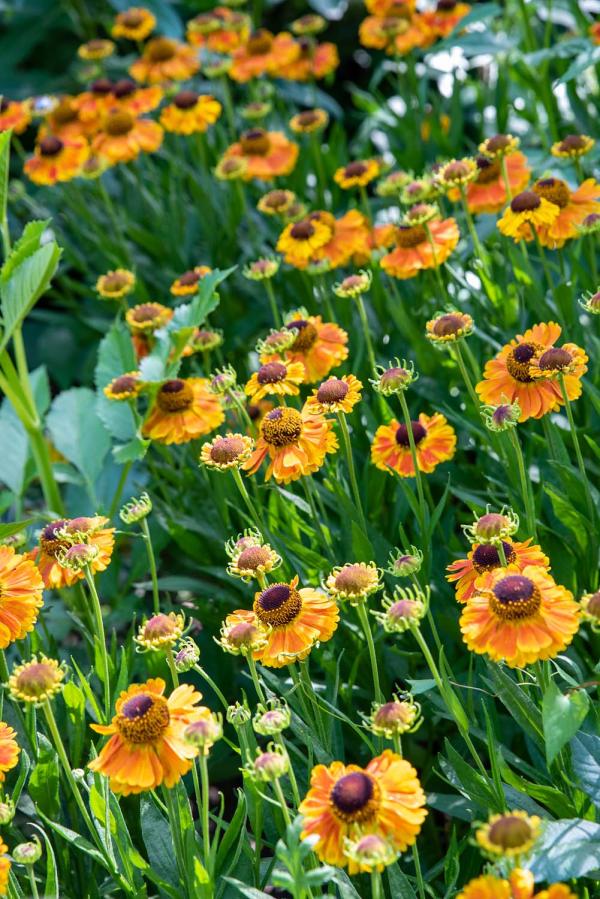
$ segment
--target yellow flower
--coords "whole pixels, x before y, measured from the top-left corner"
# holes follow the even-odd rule
[[[286,363],[279,361],[271,361],[262,365],[258,371],[253,374],[245,387],[245,393],[256,402],[268,395],[285,396],[294,396],[299,394],[299,385],[304,382],[305,371],[304,366],[301,362],[294,362]]]
[[[524,811],[512,811],[507,813],[493,815],[487,822],[476,830],[475,839],[480,849],[493,859],[501,857],[511,859],[528,853],[535,844],[541,833],[541,819],[536,816],[530,816]]]
[[[334,180],[342,189],[350,189],[354,187],[364,187],[380,175],[381,169],[380,164],[374,159],[365,160],[352,162],[337,169],[334,175]]]
[[[136,279],[134,274],[130,271],[123,269],[118,269],[109,272],[99,277],[96,283],[96,289],[100,296],[106,299],[120,299],[128,295],[134,288]]]
[[[8,688],[12,698],[38,707],[48,701],[62,689],[62,682],[65,676],[65,668],[55,660],[48,658],[42,654],[38,657],[33,656],[30,661],[14,668],[8,682]]]

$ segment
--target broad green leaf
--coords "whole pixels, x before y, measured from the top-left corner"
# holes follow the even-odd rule
[[[0,272],[0,283],[6,282],[12,273],[23,261],[34,253],[41,245],[41,240],[42,236],[47,230],[50,224],[50,219],[45,220],[32,220],[26,224],[21,235],[14,244],[9,257],[5,260]]]
[[[396,863],[388,867],[387,872],[391,895],[398,899],[416,899],[417,895],[408,878]]]
[[[29,440],[24,427],[18,419],[8,409],[8,403],[6,399],[0,414],[0,445],[2,449],[0,456],[0,483],[5,484],[16,496],[21,496],[26,485],[26,477],[27,463],[29,456]],[[10,412],[5,415],[5,410]]]
[[[0,282],[0,294],[4,333],[0,342],[0,352],[4,349],[14,333],[41,295],[46,291],[56,270],[61,252],[57,244],[52,240],[37,249],[12,271],[6,281]]]
[[[73,765],[79,764],[87,729],[85,719],[85,695],[79,686],[72,680],[66,683],[62,694],[66,708],[69,726],[69,737],[70,759]]]
[[[245,794],[240,790],[238,790],[238,800],[236,809],[234,815],[228,823],[224,831],[222,840],[219,846],[216,858],[216,873],[218,874],[224,865],[239,833],[244,825],[246,820],[246,801]]]
[[[177,885],[179,881],[177,867],[172,845],[172,841],[168,823],[156,806],[151,800],[143,797],[141,801],[140,820],[143,840],[146,847],[149,862],[160,878],[173,885]]]
[[[580,733],[571,740],[572,766],[578,781],[584,791],[589,797],[599,811],[600,809],[600,737],[584,733]]]
[[[47,417],[47,425],[56,448],[73,464],[89,483],[92,485],[102,470],[104,459],[110,447],[110,438],[104,426],[94,413],[96,396],[90,388],[73,388],[58,395],[52,405]]]
[[[91,842],[83,837],[78,833],[60,824],[55,820],[51,819],[40,811],[40,816],[50,828],[60,835],[64,840],[82,852],[87,857],[106,867],[106,861],[104,857]]]
[[[45,843],[46,867],[46,878],[44,890],[44,899],[58,899],[59,895],[59,882],[55,856],[52,844],[44,830],[33,822],[29,825],[39,831]]]
[[[489,677],[484,679],[510,713],[520,727],[537,743],[541,745],[543,741],[543,733],[542,720],[540,712],[523,687],[518,686],[510,675],[497,665],[490,662],[487,666]]]
[[[47,740],[40,738],[40,751],[38,760],[31,774],[28,787],[29,793],[39,810],[50,817],[57,817],[60,809],[59,796],[59,774],[58,757],[54,749]]]
[[[600,877],[600,824],[577,818],[548,822],[545,826],[542,836],[534,851],[531,868],[535,878],[552,883],[588,876]]]
[[[546,749],[546,757],[548,765],[552,763],[562,749],[577,732],[586,717],[589,707],[589,699],[586,692],[581,690],[566,694],[561,692],[553,680],[551,681],[544,695],[542,709],[543,725]]]
[[[230,877],[224,877],[223,879],[225,882],[230,884],[237,889],[240,894],[248,899],[269,899],[269,894],[249,886],[238,880]]]
[[[128,443],[113,447],[113,454],[115,461],[120,464],[124,464],[128,462],[133,462],[143,458],[147,451],[151,441],[137,436],[135,436]]]
[[[557,85],[564,84],[577,78],[589,68],[595,65],[600,59],[600,47],[590,47],[590,48],[579,54],[567,70],[555,83]]]
[[[122,324],[116,322],[100,343],[95,374],[95,382],[98,393],[96,404],[97,413],[111,436],[120,441],[130,441],[136,433],[136,423],[129,403],[111,400],[106,397],[103,391],[113,378],[137,369],[137,364],[130,335]]]

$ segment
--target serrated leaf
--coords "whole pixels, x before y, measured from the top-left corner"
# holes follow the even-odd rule
[[[0,273],[0,282],[6,282],[13,271],[27,258],[36,250],[41,246],[41,238],[50,225],[50,219],[45,220],[32,220],[26,224],[21,235],[14,244],[9,257],[5,260]]]
[[[600,737],[584,733],[580,733],[571,740],[572,766],[578,781],[584,791],[589,797],[596,807],[600,811]]]
[[[40,297],[48,287],[57,267],[61,251],[53,240],[36,250],[11,272],[7,280],[0,283],[0,294],[4,333],[0,342],[0,352],[4,349],[19,326]]]
[[[548,765],[552,763],[562,749],[577,732],[587,714],[589,707],[589,698],[583,690],[573,692],[569,694],[563,694],[552,680],[544,694],[542,708],[543,725],[546,749],[546,757]]]
[[[54,444],[59,451],[73,464],[89,483],[92,485],[102,470],[104,459],[110,447],[110,438],[104,426],[93,413],[96,399],[94,392],[88,388],[72,388],[56,397],[47,416],[47,425]]]

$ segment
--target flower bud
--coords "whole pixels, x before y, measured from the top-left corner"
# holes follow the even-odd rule
[[[291,712],[288,706],[284,703],[276,699],[272,699],[265,705],[259,704],[257,708],[252,722],[255,732],[264,736],[272,736],[280,733],[285,729],[289,727],[291,722]]]
[[[147,517],[152,510],[152,502],[147,492],[143,492],[139,498],[133,498],[122,507],[119,513],[120,519],[126,524],[130,525],[138,522]]]
[[[38,838],[34,837],[32,841],[22,843],[13,848],[12,853],[13,859],[17,864],[28,865],[33,865],[39,860],[42,854],[42,849],[41,844]]]
[[[179,673],[185,673],[191,670],[194,666],[198,664],[200,657],[200,650],[196,644],[191,638],[187,638],[181,645],[174,658],[175,669]]]

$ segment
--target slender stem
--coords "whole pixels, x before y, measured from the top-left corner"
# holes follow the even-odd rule
[[[425,222],[424,228],[427,235],[428,241],[431,248],[434,265],[434,272],[438,286],[442,295],[441,298],[446,299],[448,298],[447,291],[441,272],[441,267],[437,260],[437,254],[435,242],[430,228],[429,223]]]
[[[242,479],[240,472],[237,468],[232,468],[232,475],[248,511],[254,523],[262,533],[266,535],[268,532],[261,522],[260,517],[250,497],[246,487]]]
[[[173,845],[175,851],[177,864],[181,878],[186,887],[186,895],[191,896],[195,894],[189,890],[188,869],[187,861],[185,857],[184,846],[182,838],[182,829],[178,805],[174,793],[174,788],[163,788],[167,810]]]
[[[310,132],[310,142],[314,160],[317,186],[317,195],[319,206],[324,208],[325,202],[324,186],[326,182],[321,151],[316,132]]]
[[[383,893],[382,882],[380,873],[376,870],[371,871],[371,893],[372,899],[383,899],[384,894]]]
[[[383,693],[381,689],[376,651],[372,633],[367,613],[365,602],[360,602],[357,606],[357,611],[360,622],[362,626],[367,644],[372,672],[375,700],[380,704],[383,700]]]
[[[277,304],[272,285],[270,279],[266,278],[264,282],[265,289],[268,297],[274,322],[277,328],[280,328],[282,323],[281,316]]]
[[[300,805],[300,795],[296,778],[292,763],[290,758],[290,764],[288,774],[296,808]],[[287,750],[285,746],[285,742],[281,734],[276,734],[274,737],[274,742],[282,748],[287,754]]]
[[[224,708],[227,709],[229,704],[223,693],[215,682],[202,667],[198,665],[194,665],[194,669],[210,686],[218,697]]]
[[[160,612],[160,598],[158,584],[156,561],[147,518],[143,518],[140,522],[140,526],[144,537],[152,581],[153,601],[153,610],[155,615]]]
[[[211,847],[209,817],[209,784],[207,756],[202,753],[198,758],[201,775],[201,812],[204,865],[212,880],[211,861]]]
[[[522,449],[518,436],[516,432],[516,428],[510,428],[510,438],[514,448],[518,466],[522,497],[525,506],[526,512],[528,531],[531,537],[536,537],[536,522],[535,511],[532,500],[529,483],[527,477]]]
[[[118,484],[110,506],[109,517],[112,519],[115,515],[117,511],[126,482],[128,475],[134,462],[129,462],[123,464]]]
[[[566,411],[580,475],[583,483],[586,499],[590,524],[594,523],[594,506],[584,461],[582,454],[577,431],[574,420],[571,402],[569,398],[564,376],[562,373],[559,377],[559,381]]]
[[[311,514],[315,525],[319,533],[322,545],[330,561],[334,562],[332,547],[331,537],[324,527],[320,516],[317,510],[312,490],[314,486],[310,476],[301,478],[307,501],[311,509]]]
[[[482,264],[484,270],[487,274],[489,273],[487,256],[481,243],[477,233],[473,218],[468,207],[468,202],[465,187],[461,184],[460,189],[461,200],[468,229],[471,236],[475,252]]]
[[[415,870],[419,895],[420,899],[425,899],[425,888],[421,866],[418,848],[415,842],[412,848],[413,859],[415,866]]]
[[[250,651],[246,656],[246,658],[256,693],[260,702],[264,705],[266,704],[267,700],[258,676],[256,665],[256,663]]]
[[[420,519],[421,535],[424,540],[425,537],[426,503],[422,480],[422,474],[419,467],[415,440],[409,411],[406,399],[403,390],[398,395],[406,427],[413,464],[415,474],[414,475],[416,483],[420,510]]]
[[[476,410],[479,410],[480,402],[472,383],[465,364],[459,340],[454,343],[455,357],[465,385]]]
[[[376,361],[370,334],[369,324],[363,299],[359,293],[355,298],[360,317],[370,366],[373,374],[376,372]]]
[[[291,826],[291,819],[286,801],[280,784],[278,780],[274,780],[272,783],[273,788],[278,800],[287,827]]]
[[[27,865],[29,881],[30,882],[32,899],[39,899],[39,895],[38,891],[34,872],[32,864]]]
[[[86,580],[92,600],[92,606],[95,624],[95,636],[98,643],[103,666],[104,694],[105,716],[107,722],[110,717],[110,682],[108,658],[104,626],[100,601],[96,588],[92,571],[88,564],[84,570]]]
[[[341,410],[337,415],[340,426],[344,448],[347,459],[350,481],[355,504],[359,515],[362,528],[365,533],[367,532],[367,525],[361,501],[360,495],[354,463],[348,427],[345,415]]]
[[[505,189],[506,193],[506,202],[510,203],[512,199],[512,191],[509,178],[507,169],[506,156],[503,155],[501,158],[501,171]]]

